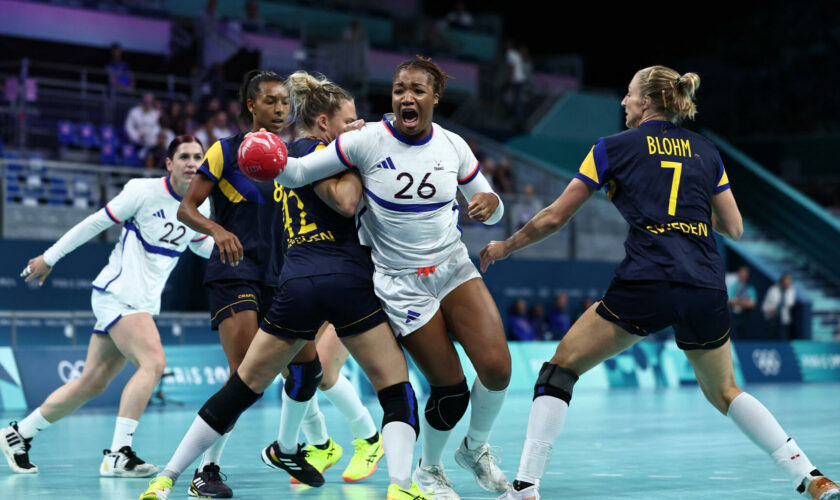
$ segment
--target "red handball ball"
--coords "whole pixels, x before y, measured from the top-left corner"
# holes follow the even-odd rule
[[[282,140],[274,134],[269,132],[255,132],[247,135],[240,145],[237,157],[239,166],[242,172],[251,179],[258,181],[270,181],[277,177],[285,168],[288,155],[286,146]]]

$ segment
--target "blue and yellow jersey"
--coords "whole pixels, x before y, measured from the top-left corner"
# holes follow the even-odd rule
[[[299,277],[332,274],[354,274],[370,279],[373,273],[369,250],[359,244],[353,217],[345,217],[335,211],[320,199],[314,189],[314,183],[294,189],[282,188],[283,224],[277,226],[278,230],[282,230],[285,243],[284,265],[281,273],[280,282]],[[289,145],[289,157],[300,157],[327,146],[324,142],[310,138],[302,138]]]
[[[719,153],[712,143],[700,135],[665,121],[649,121],[636,128],[597,140],[575,176],[596,189],[605,188],[608,195],[630,227],[625,243],[626,257],[616,271],[616,277],[625,280],[666,280],[725,291],[723,265],[712,233],[711,214],[712,195],[730,188],[729,182]]]
[[[277,285],[282,264],[282,234],[275,227],[276,213],[282,205],[281,188],[273,182],[256,182],[245,176],[239,168],[237,160],[238,149],[245,136],[245,132],[217,141],[208,150],[199,171],[215,183],[211,196],[214,209],[213,220],[237,236],[244,249],[244,258],[236,268],[220,261],[218,248],[214,249],[208,264],[205,276],[205,283],[219,280],[240,279],[259,281],[271,286]]]

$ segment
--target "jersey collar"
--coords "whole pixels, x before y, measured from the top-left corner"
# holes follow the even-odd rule
[[[389,113],[384,115],[383,116],[382,122],[391,135],[401,142],[413,146],[419,146],[427,144],[433,138],[434,132],[434,123],[428,135],[420,139],[414,140],[407,138],[402,134],[391,124],[390,119],[394,115]]]
[[[183,201],[182,200],[182,197],[178,195],[174,189],[171,185],[169,176],[165,176],[164,179],[165,183],[165,187],[168,193],[175,199],[179,202]]]

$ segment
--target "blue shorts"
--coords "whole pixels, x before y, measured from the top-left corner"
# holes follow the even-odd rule
[[[262,320],[271,303],[276,287],[268,286],[259,281],[247,280],[219,280],[205,283],[208,293],[208,299],[211,318],[211,330],[218,330],[219,326],[223,320],[231,316],[231,313],[252,310],[257,311],[258,322]]]
[[[388,320],[373,290],[372,279],[349,274],[330,274],[295,278],[285,281],[276,294],[270,309],[261,324],[261,329],[270,334],[286,338],[313,340],[324,320],[333,324],[339,337],[362,333]]]
[[[597,307],[596,312],[605,319],[619,326],[631,334],[645,336],[671,326],[675,329],[675,337],[678,347],[684,350],[713,349],[723,345],[729,338],[730,319],[727,294],[721,290],[697,287],[680,283],[665,281],[628,281],[613,279],[612,283]]]

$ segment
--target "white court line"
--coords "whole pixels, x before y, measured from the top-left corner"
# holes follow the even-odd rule
[[[729,471],[713,471],[713,474],[720,475],[733,475],[736,473]]]
[[[619,474],[601,473],[593,473],[592,476],[601,477],[623,477],[623,474]]]
[[[789,479],[771,478],[770,481],[773,482],[790,482],[790,480]]]
[[[724,477],[712,476],[707,479],[712,480],[723,480],[725,481],[730,480],[728,481],[735,480],[739,480],[742,478],[738,477]]]
[[[561,475],[566,474],[563,472],[545,472],[546,475]]]
[[[682,478],[678,475],[649,475],[646,477],[653,478],[672,479]]]

